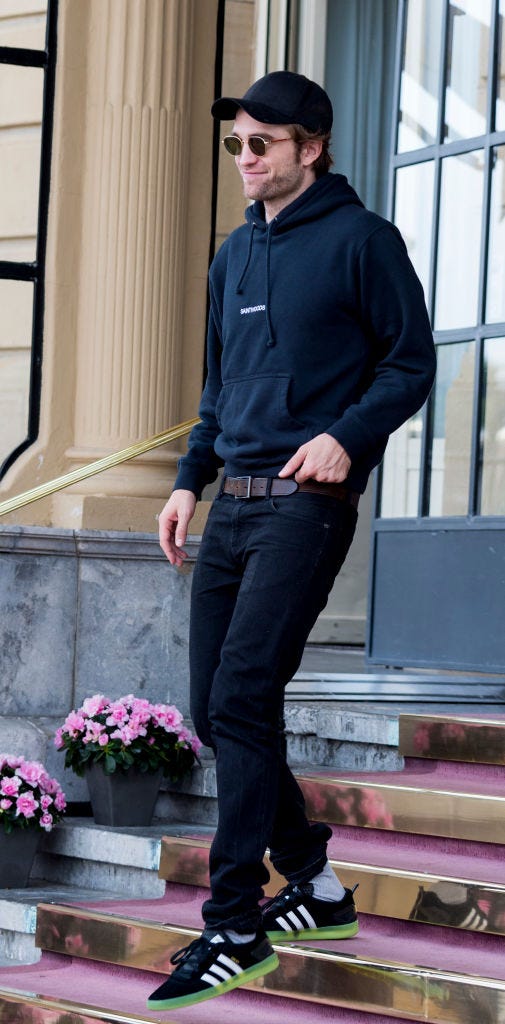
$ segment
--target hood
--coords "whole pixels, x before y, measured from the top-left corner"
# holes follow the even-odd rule
[[[257,201],[246,209],[245,216],[250,225],[262,230],[270,229],[276,232],[286,230],[304,222],[316,220],[330,212],[347,205],[356,205],[360,207],[364,205],[344,175],[328,173],[319,178],[291,203],[280,211],[270,223],[266,222],[263,202]]]

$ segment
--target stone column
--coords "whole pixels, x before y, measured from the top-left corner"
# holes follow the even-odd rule
[[[195,415],[202,383],[207,264],[210,218],[212,125],[210,115],[217,1],[179,0],[89,0],[88,69],[85,146],[79,157],[84,161],[82,256],[76,343],[76,378],[73,444],[66,451],[69,469],[77,467]],[[55,497],[53,504],[55,522],[65,526],[112,529],[155,529],[154,516],[169,493],[177,455],[162,449],[101,475]],[[189,211],[193,202],[201,214],[198,224]]]

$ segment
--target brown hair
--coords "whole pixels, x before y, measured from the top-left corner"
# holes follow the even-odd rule
[[[331,131],[324,133],[315,131],[311,131],[298,124],[288,125],[287,128],[295,142],[300,143],[307,141],[322,141],[322,150],[320,155],[312,165],[317,179],[328,172],[333,164],[333,159],[329,150],[331,139]]]

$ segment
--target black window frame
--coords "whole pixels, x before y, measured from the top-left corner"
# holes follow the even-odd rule
[[[470,460],[469,495],[467,517],[488,521],[503,517],[481,513],[482,447],[481,434],[483,399],[484,346],[487,339],[505,336],[505,322],[486,324],[486,292],[489,246],[491,183],[494,147],[505,145],[505,130],[495,131],[496,103],[501,40],[499,0],[491,0],[490,46],[487,91],[486,132],[479,136],[444,142],[445,106],[448,62],[447,50],[451,2],[446,0],[442,30],[438,90],[438,118],[436,143],[405,152],[397,153],[400,111],[402,66],[407,25],[408,0],[399,0],[395,81],[395,115],[393,119],[389,181],[388,218],[394,219],[396,187],[396,171],[400,168],[428,162],[434,163],[433,214],[430,247],[430,272],[426,300],[432,325],[434,321],[441,197],[442,161],[446,158],[480,150],[484,157],[484,171],[477,323],[473,326],[448,330],[433,330],[436,346],[453,344],[469,341],[475,342],[475,369]],[[437,516],[429,512],[434,390],[422,412],[423,421],[417,518],[429,524],[436,520],[462,519],[459,515]],[[381,519],[382,470],[378,473],[376,493],[376,516]],[[397,518],[412,520],[411,516],[401,516]]]
[[[0,467],[1,480],[20,455],[25,450],[36,440],[39,431],[45,294],[45,270],[51,163],[52,135],[53,130],[57,37],[58,0],[48,0],[46,22],[45,49],[37,49],[0,46],[0,63],[22,67],[40,68],[44,70],[38,212],[37,225],[36,254],[33,261],[0,260],[0,279],[33,282],[33,298],[32,333],[27,432],[26,437],[6,457]]]

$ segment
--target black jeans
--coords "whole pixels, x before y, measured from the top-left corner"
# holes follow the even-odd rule
[[[284,752],[283,717],[284,688],[298,668],[308,634],[327,601],[332,584],[343,563],[354,534],[357,514],[353,506],[325,495],[299,492],[289,496],[240,500],[225,494],[213,501],[193,579],[190,639],[191,713],[199,738],[215,750],[219,820],[210,855],[211,898],[202,907],[206,925],[231,928],[243,933],[255,931],[260,921],[259,901],[268,875],[262,861],[267,845],[275,868],[293,883],[307,881],[324,867],[330,828],[323,823],[308,825],[302,792],[287,765]]]

